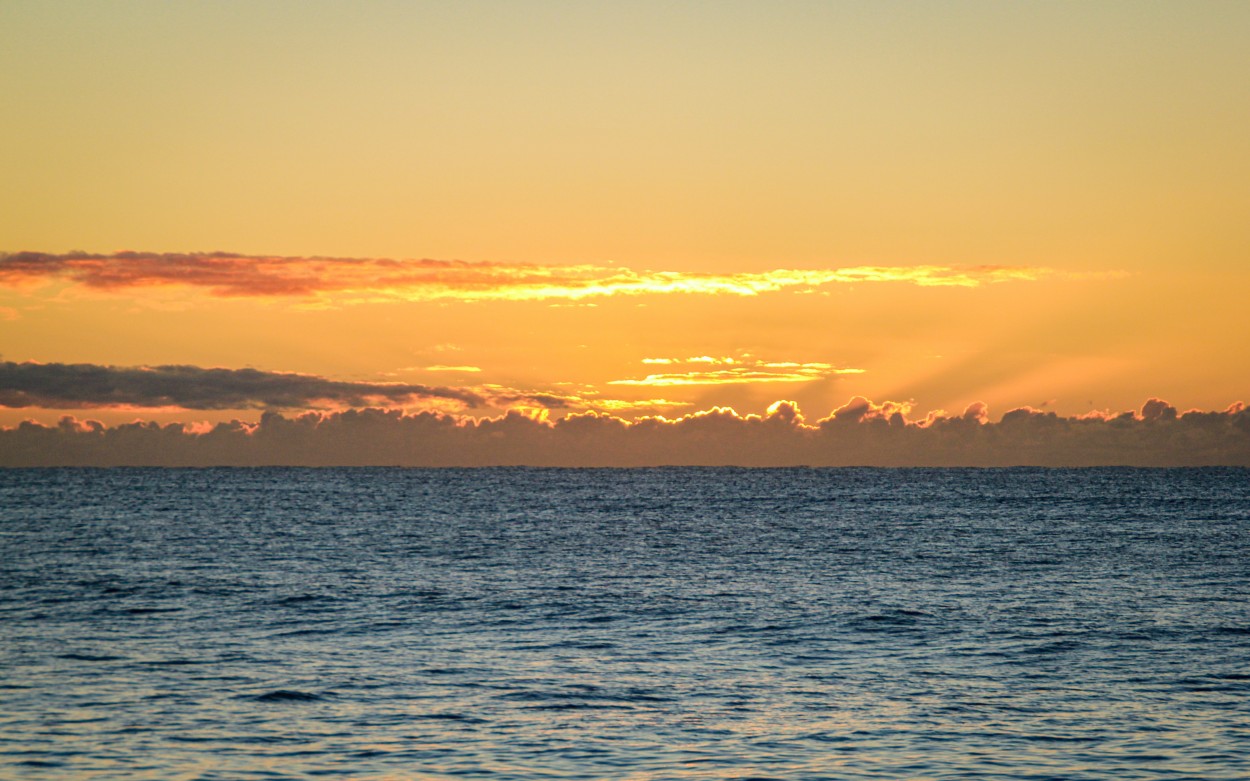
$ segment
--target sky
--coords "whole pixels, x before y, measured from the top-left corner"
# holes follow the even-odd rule
[[[1250,463],[1250,342],[1244,338],[1250,254],[1250,4],[1228,3],[764,3],[70,2],[13,0],[0,5],[0,346],[0,463],[760,463],[1151,463]],[[314,433],[276,444],[285,423]],[[451,427],[434,454],[429,425]]]

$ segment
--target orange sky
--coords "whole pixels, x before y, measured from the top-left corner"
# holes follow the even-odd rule
[[[856,397],[907,404],[914,417],[985,401],[995,417],[1022,405],[1069,415],[1135,409],[1154,396],[1185,409],[1219,410],[1250,395],[1243,297],[1250,286],[1250,6],[1243,4],[695,4],[123,3],[12,2],[0,7],[0,88],[9,118],[0,130],[0,342],[0,426],[72,415],[106,422],[255,420],[265,408],[292,414],[366,404],[494,417],[513,407],[555,418],[578,412],[677,416],[728,404],[746,415],[791,398],[814,420]],[[226,394],[235,408],[193,397],[73,391],[29,362],[126,368],[170,366],[299,374],[330,384],[280,400]],[[441,395],[360,394],[377,383],[450,390]]]

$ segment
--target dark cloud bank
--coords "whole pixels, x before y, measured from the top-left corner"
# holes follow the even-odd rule
[[[792,403],[778,403],[765,415],[741,415],[721,408],[672,420],[646,418],[634,423],[595,413],[575,414],[550,424],[515,413],[480,421],[435,413],[407,415],[395,410],[367,409],[286,417],[267,411],[256,425],[232,421],[201,432],[176,424],[136,423],[111,427],[67,417],[54,427],[27,422],[0,432],[0,465],[148,465],[193,466],[229,465],[586,466],[708,465],[775,466],[1001,466],[1024,465],[1055,466],[1250,466],[1250,412],[1239,403],[1222,412],[1178,412],[1174,407],[1153,398],[1137,413],[1071,419],[1026,408],[1010,411],[997,422],[988,422],[984,405],[973,405],[960,416],[931,416],[922,421],[907,421],[900,407],[856,398],[827,418],[809,426]]]
[[[484,401],[479,395],[460,389],[409,384],[335,381],[320,376],[245,369],[205,368],[189,365],[171,365],[148,367],[124,367],[90,364],[22,363],[0,362],[0,406],[18,408],[75,409],[124,406],[143,407],[177,407],[196,410],[282,409],[304,409],[321,405],[363,407],[372,404],[398,404],[426,399],[447,399],[473,407]]]

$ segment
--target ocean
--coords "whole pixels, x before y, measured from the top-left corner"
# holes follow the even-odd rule
[[[69,779],[708,779],[1250,779],[1250,469],[495,469],[0,469],[0,779]]]

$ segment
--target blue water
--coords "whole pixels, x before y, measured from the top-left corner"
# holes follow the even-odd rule
[[[1250,470],[523,470],[0,470],[0,778],[78,779],[468,778],[472,779],[1240,779],[1250,778]]]

